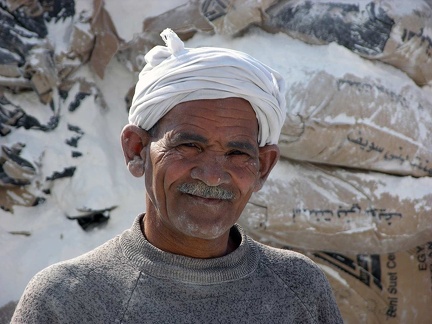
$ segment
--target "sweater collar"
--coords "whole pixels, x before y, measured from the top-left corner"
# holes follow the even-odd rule
[[[211,259],[202,259],[192,258],[165,252],[157,248],[147,241],[140,228],[140,222],[144,214],[137,217],[130,229],[121,234],[120,239],[120,244],[124,255],[129,259],[131,263],[141,271],[155,277],[202,284],[209,284],[240,279],[248,275],[256,269],[259,259],[258,251],[257,247],[250,238],[246,236],[240,226],[236,225],[231,229],[237,235],[241,236],[241,241],[237,249],[225,256]]]

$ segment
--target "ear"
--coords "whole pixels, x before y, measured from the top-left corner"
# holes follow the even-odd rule
[[[146,148],[150,140],[150,136],[148,132],[135,125],[129,124],[122,129],[121,135],[121,143],[126,163],[129,171],[133,176],[138,177],[143,176],[145,170]]]
[[[260,178],[259,178],[255,187],[255,192],[260,190],[264,184],[271,171],[276,164],[279,158],[280,154],[279,149],[277,145],[268,145],[259,148],[260,173]]]

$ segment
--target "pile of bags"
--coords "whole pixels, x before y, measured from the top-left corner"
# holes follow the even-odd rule
[[[50,194],[53,181],[74,175],[77,159],[84,154],[78,149],[78,143],[84,132],[70,120],[70,114],[79,108],[85,98],[93,98],[93,104],[102,109],[106,106],[103,95],[92,80],[81,77],[77,72],[84,66],[89,66],[98,77],[103,78],[105,69],[123,42],[117,34],[109,13],[105,10],[103,0],[97,0],[84,4],[85,9],[77,13],[75,1],[64,0],[50,1],[28,1],[7,0],[0,2],[0,15],[2,23],[0,35],[0,135],[3,139],[0,156],[0,208],[13,213],[14,206],[33,206],[45,201],[44,195]],[[45,168],[43,159],[47,156],[46,149],[41,142],[44,138],[48,140],[48,150],[57,151],[58,169]],[[63,140],[57,136],[64,124],[68,126],[66,132],[72,134]],[[70,154],[70,159],[63,157],[64,153]]]

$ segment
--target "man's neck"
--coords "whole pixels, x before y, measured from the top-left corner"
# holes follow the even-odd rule
[[[215,239],[208,240],[179,234],[178,236],[174,236],[164,230],[164,227],[153,217],[147,217],[147,215],[141,220],[141,230],[148,241],[153,245],[163,251],[193,258],[199,258],[203,259],[220,257],[229,254],[237,248],[239,244],[235,238],[231,237],[230,231]]]

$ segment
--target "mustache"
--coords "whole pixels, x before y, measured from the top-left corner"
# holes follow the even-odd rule
[[[178,186],[178,190],[183,193],[210,199],[231,200],[235,198],[235,194],[230,190],[217,186],[209,186],[201,182],[196,183],[184,183]]]

